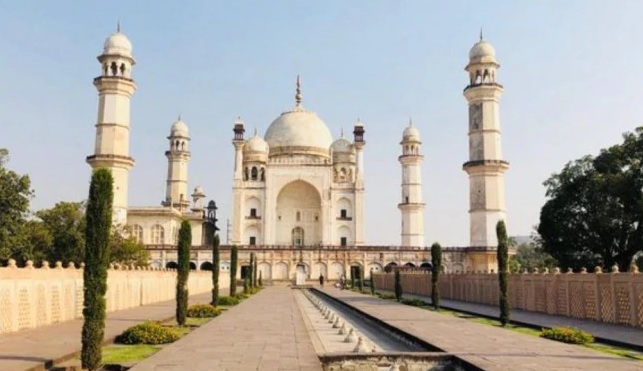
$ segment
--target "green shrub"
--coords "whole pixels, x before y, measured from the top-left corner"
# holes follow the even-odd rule
[[[158,323],[152,322],[145,322],[129,328],[122,333],[116,340],[117,342],[125,344],[149,344],[154,345],[172,343],[180,338],[180,334],[175,329],[163,326]]]
[[[402,299],[401,302],[402,303],[406,305],[414,306],[419,307],[427,306],[428,304],[422,300],[418,299]]]
[[[261,289],[261,288],[257,286],[250,288],[250,294],[254,294],[259,292]]]
[[[218,304],[220,305],[227,306],[232,306],[236,305],[240,303],[240,299],[236,297],[224,296],[220,297],[219,296],[219,300]]]
[[[221,313],[221,309],[215,307],[210,304],[197,304],[190,307],[187,312],[187,317],[198,318],[212,318],[216,317]]]
[[[575,328],[569,327],[555,327],[550,329],[544,329],[540,336],[548,339],[574,344],[588,344],[594,342],[594,337],[589,333]]]

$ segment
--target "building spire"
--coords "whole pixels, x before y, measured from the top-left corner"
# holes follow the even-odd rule
[[[121,31],[120,19],[119,21],[118,19],[117,24],[117,32],[120,33]]]
[[[344,130],[342,126],[340,133],[340,138],[342,138],[343,140],[344,136]]]
[[[296,105],[297,107],[301,106],[302,99],[301,86],[301,79],[299,74],[297,75],[296,90],[296,97],[295,95],[296,101]]]
[[[483,41],[483,29],[481,25],[480,31],[480,35],[479,38],[480,36],[480,41]]]
[[[180,114],[179,112],[177,121],[181,121],[182,119],[181,112]]]
[[[254,131],[254,135],[255,137],[259,134],[257,134],[257,129],[255,126]]]
[[[413,125],[412,117],[409,117],[409,127],[412,127]]]

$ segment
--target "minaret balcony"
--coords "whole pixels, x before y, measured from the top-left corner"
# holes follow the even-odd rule
[[[466,171],[469,169],[480,168],[486,168],[490,169],[503,171],[509,169],[509,162],[502,160],[476,160],[474,161],[468,161],[463,164],[463,170]]]
[[[495,82],[481,82],[479,83],[475,83],[467,86],[462,90],[465,92],[470,89],[481,87],[497,87],[503,89],[503,85]]]

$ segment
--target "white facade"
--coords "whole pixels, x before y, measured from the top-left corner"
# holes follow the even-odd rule
[[[422,196],[422,187],[421,166],[423,159],[421,152],[421,143],[419,131],[410,122],[408,127],[403,131],[403,138],[400,144],[402,148],[402,154],[399,158],[402,170],[402,186],[401,201],[398,206],[401,211],[402,220],[401,231],[401,246],[406,247],[424,247],[424,223],[423,212],[425,207]]]
[[[134,165],[134,160],[129,154],[130,116],[130,102],[137,86],[131,78],[131,68],[136,63],[132,55],[132,46],[126,36],[120,32],[120,26],[116,33],[109,36],[104,44],[103,53],[97,58],[101,65],[101,75],[95,78],[94,82],[99,94],[99,99],[94,154],[87,157],[86,161],[94,169],[101,168],[107,168],[111,170],[114,181],[113,194],[113,214],[114,224],[125,225],[127,221],[128,195],[128,179],[129,171]]]
[[[504,174],[510,165],[502,157],[499,111],[499,103],[503,88],[496,80],[497,70],[500,66],[495,57],[495,51],[491,44],[484,40],[481,35],[480,41],[473,46],[469,54],[469,63],[465,69],[469,74],[469,84],[463,93],[469,104],[469,161],[462,166],[469,176],[470,188],[470,246],[491,247],[497,246],[496,225],[499,220],[506,220],[506,213],[504,183]]]
[[[300,82],[298,78],[296,106],[275,119],[267,130],[264,138],[259,137],[256,132],[252,138],[244,139],[244,124],[240,119],[235,124],[235,136],[233,143],[235,149],[234,200],[231,245],[329,246],[358,246],[364,244],[363,201],[363,166],[361,161],[363,146],[363,124],[359,121],[355,126],[355,139],[353,143],[342,136],[334,142],[326,125],[316,114],[305,109],[301,103]]]

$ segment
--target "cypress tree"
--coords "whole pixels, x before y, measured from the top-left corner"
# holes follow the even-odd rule
[[[442,253],[440,244],[436,242],[432,245],[431,249],[432,265],[432,273],[431,277],[432,285],[431,298],[434,309],[438,311],[440,303],[439,286],[439,276],[441,269]]]
[[[230,278],[230,295],[231,297],[236,295],[236,287],[237,265],[237,260],[238,250],[236,246],[231,247],[231,255]]]
[[[262,287],[263,286],[262,279],[262,273],[263,272],[259,271],[258,283],[259,287]]]
[[[212,280],[213,284],[212,295],[212,300],[211,305],[218,306],[219,292],[219,284],[220,262],[220,248],[219,250],[220,240],[218,235],[215,231],[213,242],[213,259]]]
[[[375,295],[376,291],[375,285],[374,274],[373,269],[371,269],[370,274],[370,287],[371,295]]]
[[[191,228],[190,223],[186,220],[184,220],[181,225],[179,232],[178,251],[178,264],[176,294],[176,320],[179,326],[185,326],[188,306],[188,291],[187,287],[190,267],[190,247],[192,238],[191,233]]]
[[[86,241],[85,258],[85,267],[83,273],[84,284],[83,317],[81,358],[82,368],[92,370],[98,369],[102,362],[102,344],[104,336],[106,304],[105,297],[107,286],[107,272],[110,254],[109,247],[112,219],[113,187],[113,178],[109,169],[101,168],[93,172],[85,216],[86,220],[85,237]]]
[[[401,282],[401,274],[399,269],[395,269],[395,284],[394,289],[396,299],[399,303],[402,299],[403,292]]]
[[[257,278],[258,270],[257,268],[258,266],[256,254],[255,255],[253,271],[253,287],[257,287]]]
[[[358,286],[360,293],[363,292],[363,270],[361,266],[358,266],[358,279]]]
[[[508,240],[505,223],[502,219],[497,223],[496,230],[498,244],[497,253],[498,269],[499,287],[500,293],[499,297],[500,315],[500,321],[503,327],[509,323],[510,315],[510,309],[507,295],[508,283]]]
[[[254,267],[254,263],[255,255],[252,251],[250,254],[250,259],[248,275],[249,279],[249,286],[252,287],[253,287]]]
[[[246,275],[248,276],[244,277],[243,284],[243,293],[245,294],[249,294],[250,288],[250,275]]]

